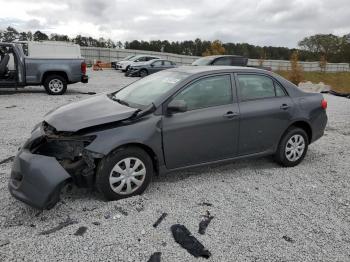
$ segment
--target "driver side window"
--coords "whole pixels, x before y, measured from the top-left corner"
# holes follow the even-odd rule
[[[173,100],[182,100],[186,103],[188,111],[193,110],[229,104],[232,103],[232,95],[231,80],[230,75],[219,75],[217,76],[207,77],[199,80],[194,83],[190,85],[179,93]]]

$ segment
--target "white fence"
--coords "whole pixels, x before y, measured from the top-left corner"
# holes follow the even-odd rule
[[[167,59],[176,63],[179,65],[189,65],[200,57],[194,56],[190,56],[167,53],[148,51],[125,49],[112,49],[108,48],[86,47],[81,47],[81,54],[87,61],[91,62],[98,60],[108,62],[119,60],[129,55],[147,54],[159,56],[165,59]],[[291,66],[290,61],[286,60],[266,60],[263,62],[263,66],[272,68],[273,71],[280,70],[290,70]],[[328,72],[341,72],[350,71],[349,63],[327,63],[326,70]],[[300,62],[300,65],[303,67],[304,71],[321,71],[321,69],[318,62]],[[259,65],[259,59],[249,59],[248,65],[257,66]]]

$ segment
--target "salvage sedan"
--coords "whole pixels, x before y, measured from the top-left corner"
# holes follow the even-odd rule
[[[98,95],[91,98],[63,106],[47,114],[42,122],[35,127],[30,138],[19,151],[14,161],[9,186],[11,194],[16,198],[37,208],[52,208],[58,200],[61,188],[68,182],[72,182],[81,187],[96,187],[108,200],[116,200],[142,193],[155,175],[186,168],[243,158],[273,155],[282,166],[292,167],[300,163],[306,154],[309,144],[320,138],[323,134],[327,121],[326,109],[327,103],[321,94],[303,92],[290,82],[273,73],[263,70],[241,67],[192,67],[177,68],[159,72],[141,79],[114,93]]]

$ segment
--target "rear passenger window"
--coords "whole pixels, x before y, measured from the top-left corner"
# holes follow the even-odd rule
[[[274,82],[271,78],[265,76],[257,75],[238,75],[239,88],[240,96],[241,100],[248,100],[255,99],[272,97],[279,96],[284,96],[285,94],[281,86],[276,85],[276,92]]]
[[[286,96],[284,89],[278,84],[275,82],[274,84],[275,86],[276,96],[280,97],[282,96]]]
[[[171,66],[173,64],[169,61],[164,61],[164,65],[167,66]]]

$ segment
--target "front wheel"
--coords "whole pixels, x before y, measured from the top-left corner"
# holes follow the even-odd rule
[[[109,200],[116,200],[140,194],[146,189],[153,175],[153,164],[149,155],[143,150],[137,147],[129,147],[115,151],[105,158],[99,164],[96,176],[96,188]]]
[[[142,69],[139,74],[141,78],[142,77],[146,77],[148,74],[147,70],[143,69]]]
[[[44,84],[44,86],[47,93],[51,95],[61,95],[65,93],[67,89],[67,82],[65,78],[59,75],[50,75],[45,79]]]
[[[277,149],[275,156],[276,161],[283,166],[288,167],[292,167],[298,165],[304,158],[306,154],[308,147],[309,142],[308,137],[306,133],[302,128],[293,127],[288,129],[282,138]]]

